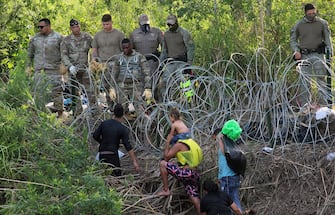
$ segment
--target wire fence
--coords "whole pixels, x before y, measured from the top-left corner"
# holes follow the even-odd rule
[[[293,143],[306,143],[315,144],[320,143],[333,144],[333,126],[335,117],[330,110],[327,117],[317,120],[314,113],[321,107],[332,106],[325,103],[332,98],[330,89],[323,75],[324,82],[315,81],[314,69],[309,73],[299,66],[309,61],[294,62],[291,57],[283,58],[279,49],[271,57],[266,50],[258,49],[250,59],[239,53],[232,54],[230,59],[218,61],[208,66],[208,68],[188,65],[182,62],[170,61],[161,62],[155,73],[151,77],[154,89],[160,89],[161,91],[153,90],[153,97],[161,99],[148,105],[143,98],[136,101],[128,101],[139,103],[136,118],[126,119],[125,123],[131,131],[133,143],[136,147],[145,147],[149,146],[157,153],[161,151],[160,147],[165,141],[170,125],[168,114],[170,108],[175,107],[179,109],[185,122],[191,129],[192,137],[202,145],[206,143],[214,130],[223,126],[224,122],[230,119],[237,119],[243,129],[242,142],[252,141],[271,147]],[[115,62],[110,61],[102,72],[93,72],[87,67],[91,79],[90,92],[95,92],[98,102],[94,105],[88,103],[86,109],[73,120],[70,126],[76,126],[77,118],[86,118],[87,126],[90,135],[101,121],[110,117],[110,109],[106,108],[105,96],[110,86],[118,86],[113,78],[110,64]],[[80,88],[79,92],[87,95],[87,89],[78,82],[76,86]],[[324,68],[329,74],[334,75],[328,64],[323,63]],[[165,75],[166,81],[166,87],[161,90],[161,80]],[[306,95],[310,99],[305,103],[301,103],[301,98]],[[133,79],[134,86],[141,84],[138,80]],[[183,88],[182,84],[188,82],[188,86]],[[73,83],[77,80],[72,80],[67,83]],[[311,63],[309,68],[315,68]],[[81,100],[79,94],[77,100]]]

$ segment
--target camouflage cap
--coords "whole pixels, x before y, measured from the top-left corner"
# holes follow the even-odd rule
[[[79,25],[79,21],[78,21],[75,19],[71,19],[70,22],[70,26]]]
[[[169,15],[167,18],[167,19],[166,23],[168,24],[175,25],[173,24],[177,23],[177,17],[174,15]]]
[[[150,24],[150,22],[149,17],[145,14],[143,14],[139,16],[139,24],[142,25],[146,24]]]

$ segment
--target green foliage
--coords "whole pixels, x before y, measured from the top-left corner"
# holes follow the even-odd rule
[[[279,77],[275,80],[281,80],[280,72],[287,69],[282,67],[292,53],[289,46],[289,35],[291,27],[304,15],[303,8],[304,2],[287,0],[254,0],[250,1],[240,0],[167,0],[163,1],[115,0],[75,0],[69,1],[50,0],[0,1],[0,11],[2,15],[0,19],[0,73],[2,79],[9,78],[7,83],[0,82],[0,121],[1,125],[0,136],[0,168],[1,184],[10,191],[0,191],[0,199],[2,206],[0,213],[5,214],[120,214],[121,202],[113,190],[107,190],[101,177],[94,175],[95,166],[89,159],[87,142],[76,135],[73,130],[61,125],[54,116],[44,113],[33,104],[29,86],[30,80],[25,73],[25,51],[30,38],[37,32],[36,26],[39,19],[46,17],[50,19],[54,30],[66,36],[70,33],[69,20],[74,17],[81,22],[82,30],[93,34],[102,29],[100,16],[109,12],[113,18],[113,26],[128,35],[138,26],[138,16],[143,13],[147,13],[151,20],[151,25],[166,30],[165,19],[169,13],[177,14],[180,25],[192,33],[196,46],[195,64],[205,66],[215,64],[212,68],[213,72],[237,79],[244,77],[240,72],[240,66],[249,67],[250,59],[254,58],[255,50],[261,50],[261,59],[276,55],[268,64],[279,66],[270,70],[260,70],[266,63],[262,62],[254,73],[256,77],[246,77],[252,79],[259,78],[263,81],[271,77]],[[331,29],[335,29],[334,0],[324,1],[312,1],[317,5],[320,16],[328,21]],[[234,63],[225,66],[227,59]]]
[[[27,102],[31,97],[29,93],[29,80],[22,70],[24,63],[18,58],[18,65],[12,72],[8,83],[0,83],[1,94],[0,109],[0,120],[1,124],[0,137],[0,174],[1,186],[8,191],[0,190],[1,202],[0,214],[120,214],[121,208],[121,200],[114,191],[107,188],[101,176],[94,174],[99,166],[89,159],[88,143],[75,133],[73,129],[60,123],[55,116],[42,112]],[[87,131],[82,131],[86,137]]]
[[[69,34],[69,19],[75,18],[81,21],[82,29],[94,35],[97,31],[101,30],[101,16],[105,13],[110,13],[113,18],[113,25],[128,35],[138,26],[138,16],[142,13],[146,13],[150,16],[152,25],[166,31],[165,19],[170,12],[178,16],[180,24],[191,32],[194,37],[196,46],[196,65],[206,65],[219,59],[228,59],[232,53],[242,53],[251,56],[257,48],[265,48],[272,52],[280,46],[284,47],[285,54],[291,54],[288,40],[290,30],[297,20],[303,16],[303,8],[304,2],[294,2],[290,0],[278,1],[261,0],[245,1],[241,0],[235,1],[228,0],[222,1],[215,0],[211,1],[196,0],[192,1],[171,0],[167,1],[146,1],[130,0],[126,1],[120,0],[115,1],[103,0],[98,1],[94,0],[83,1],[79,0],[68,1],[50,0],[39,1],[35,0],[25,1],[20,0],[13,2],[0,2],[2,18],[0,18],[1,40],[0,45],[1,73],[6,73],[16,65],[15,59],[18,51],[26,49],[29,39],[37,32],[36,25],[39,19],[47,17],[51,20],[53,29],[64,35]],[[335,1],[319,1],[313,1],[317,5],[320,16],[328,20],[331,29],[335,29],[334,18],[335,14],[332,9]]]

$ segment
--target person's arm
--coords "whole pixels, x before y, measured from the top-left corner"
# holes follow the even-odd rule
[[[164,159],[165,161],[169,161],[171,158],[176,157],[174,156],[178,153],[176,152],[188,150],[187,146],[186,146],[182,143],[178,142],[175,144],[171,147],[170,148],[170,143],[167,143],[165,146],[164,155]]]
[[[93,61],[94,60],[98,59],[99,55],[98,57],[98,53],[97,48],[92,48],[91,53]]]
[[[70,62],[69,55],[68,45],[67,45],[66,41],[63,40],[62,44],[61,42],[61,58],[62,62],[67,69],[69,69],[70,66],[72,66],[72,63]]]
[[[217,140],[219,145],[219,149],[220,149],[223,155],[225,155],[225,151],[224,146],[223,137],[221,133],[217,135]]]
[[[191,65],[192,65],[194,57],[195,47],[195,45],[191,35],[188,31],[184,30],[183,33],[183,38],[186,49],[187,55],[187,63]]]
[[[27,49],[28,54],[27,65],[27,67],[32,67],[33,63],[34,56],[35,50],[33,42],[33,39],[31,39],[29,43],[28,50]]]
[[[331,36],[329,28],[328,22],[324,20],[323,23],[323,29],[324,41],[326,45],[326,48],[329,50],[330,56],[333,56],[333,49],[331,40]]]
[[[162,49],[160,57],[160,61],[164,61],[167,57],[167,48],[165,40],[165,38],[162,43]]]
[[[131,159],[133,162],[134,167],[137,172],[138,170],[139,172],[140,168],[138,164],[137,159],[136,157],[133,149],[129,150],[131,151],[128,151],[128,153],[131,158]]]
[[[291,29],[290,34],[290,46],[292,50],[294,53],[294,59],[296,60],[300,60],[301,58],[300,47],[299,49],[298,35],[297,28],[300,22],[299,22]]]
[[[123,127],[123,129],[121,137],[122,142],[126,149],[133,162],[134,167],[137,172],[138,170],[139,172],[140,168],[138,164],[137,159],[135,155],[134,151],[130,143],[129,138],[129,132],[127,128],[125,127]]]
[[[143,55],[139,53],[140,61],[140,66],[144,76],[144,88],[146,89],[150,89],[151,91],[152,84],[152,80],[150,74],[150,69],[147,61],[144,55]]]
[[[239,209],[235,203],[234,201],[230,206],[232,210],[233,210],[236,215],[242,215],[242,213],[240,209]]]
[[[175,133],[176,129],[176,127],[174,123],[172,123],[171,128],[166,140],[167,141],[165,142],[170,144],[171,141]]]
[[[158,42],[160,47],[160,51],[162,51],[162,48],[164,40],[164,34],[163,33],[159,28],[158,35],[159,33],[158,38]]]
[[[101,135],[102,129],[102,123],[101,123],[98,128],[94,131],[93,135],[92,135],[95,140],[100,143],[101,143],[102,139]]]

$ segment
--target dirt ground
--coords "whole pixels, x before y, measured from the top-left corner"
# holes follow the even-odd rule
[[[292,144],[284,146],[276,146],[275,150],[270,154],[262,151],[263,147],[256,144],[244,146],[246,152],[248,165],[245,177],[241,180],[240,196],[243,208],[256,210],[256,214],[286,215],[290,214],[301,215],[329,215],[334,214],[335,208],[335,168],[334,161],[330,161],[326,159],[327,153],[335,151],[335,147],[331,147],[321,144],[314,145],[310,144]],[[156,191],[162,189],[162,185],[158,168],[160,153],[154,153],[147,149],[142,149],[137,151],[137,155],[140,161],[142,169],[141,174],[134,174],[129,157],[122,158],[122,163],[125,175],[120,178],[115,178],[111,177],[106,179],[110,187],[116,190],[124,198],[122,214],[195,214],[195,211],[186,194],[181,184],[171,177],[169,179],[169,183],[172,195],[168,197],[159,197],[154,195]],[[203,147],[204,157],[203,163],[199,168],[202,181],[209,178],[216,180],[217,168],[216,161],[217,157],[216,150],[209,144]]]
[[[248,160],[248,170],[246,176],[242,181],[241,194],[242,201],[246,207],[255,209],[260,214],[266,214],[281,215],[285,214],[306,215],[329,215],[334,214],[335,208],[335,185],[334,181],[335,177],[335,169],[334,160],[330,161],[326,159],[327,153],[335,151],[335,146],[330,147],[323,144],[318,144],[314,145],[308,144],[293,144],[282,147],[277,147],[272,155],[262,152],[257,146],[249,153]]]

